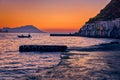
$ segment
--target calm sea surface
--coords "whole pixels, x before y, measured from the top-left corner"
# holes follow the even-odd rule
[[[15,33],[0,33],[0,80],[5,79],[11,79],[9,80],[15,79],[17,80],[17,77],[28,74],[33,73],[33,74],[38,72],[36,70],[47,67],[51,67],[57,65],[60,61],[60,52],[52,53],[42,53],[38,52],[20,53],[18,50],[20,45],[30,44],[45,45],[67,45],[69,47],[84,47],[88,46],[95,45],[102,43],[107,43],[112,41],[115,39],[102,39],[98,38],[98,39],[93,38],[75,37],[50,37],[49,34],[36,34],[38,33],[31,34],[32,36],[32,38],[28,39],[21,39],[16,36],[19,34]],[[82,63],[80,63],[74,62],[79,65],[79,64],[82,65]],[[92,55],[93,58],[96,55]],[[26,35],[28,34],[23,34]],[[104,58],[103,56],[102,58]],[[97,53],[96,54],[97,56]]]

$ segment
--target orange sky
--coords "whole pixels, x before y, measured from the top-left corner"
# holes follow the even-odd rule
[[[44,31],[51,32],[73,32],[78,31],[81,26],[90,18],[96,15],[101,9],[105,7],[105,5],[111,0],[0,0],[0,27],[15,27],[25,25],[34,25],[38,28]]]

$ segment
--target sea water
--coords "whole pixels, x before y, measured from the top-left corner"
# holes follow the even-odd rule
[[[60,52],[46,53],[40,52],[24,52],[20,53],[19,50],[19,46],[22,45],[67,45],[69,47],[85,47],[89,46],[96,45],[103,43],[108,43],[114,40],[115,39],[105,39],[95,38],[77,37],[58,37],[49,36],[49,34],[44,33],[31,33],[32,38],[18,38],[17,35],[22,35],[20,34],[29,35],[26,33],[0,33],[0,80],[9,79],[7,80],[18,79],[16,78],[24,75],[33,73],[33,74],[38,72],[36,71],[43,68],[47,68],[52,67],[56,65],[60,62]]]

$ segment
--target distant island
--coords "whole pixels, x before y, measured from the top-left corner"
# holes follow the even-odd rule
[[[6,27],[1,29],[0,30],[1,33],[45,33],[34,26],[32,25],[24,25],[26,26],[22,26],[14,28],[10,28]]]
[[[100,11],[100,13],[93,18],[89,18],[91,19],[87,22],[86,23],[76,34],[80,36],[92,37],[96,37],[111,38],[120,38],[120,0],[111,0],[111,1],[105,8]]]

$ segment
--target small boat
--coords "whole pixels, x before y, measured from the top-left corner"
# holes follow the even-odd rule
[[[18,35],[18,38],[31,38],[31,37],[30,33],[28,36],[22,35]]]

